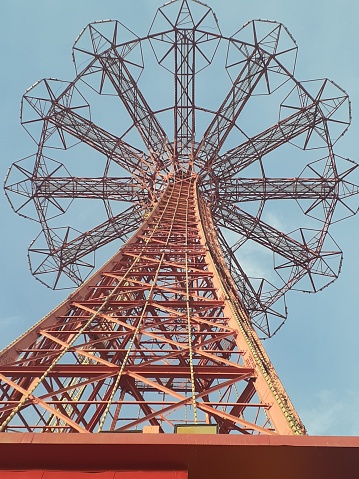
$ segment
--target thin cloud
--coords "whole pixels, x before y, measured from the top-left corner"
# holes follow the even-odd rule
[[[301,411],[301,416],[308,429],[308,434],[317,436],[326,435],[338,435],[342,434],[359,435],[359,410],[353,406],[358,403],[359,398],[356,392],[348,390],[342,391],[339,397],[338,391],[330,390],[322,390],[312,398],[313,405]]]

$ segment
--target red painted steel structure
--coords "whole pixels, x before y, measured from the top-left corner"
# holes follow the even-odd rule
[[[38,143],[37,154],[12,165],[4,188],[16,213],[29,217],[28,207],[33,202],[45,244],[32,243],[29,250],[31,269],[35,277],[53,287],[60,287],[65,276],[80,286],[69,298],[0,354],[0,430],[23,432],[126,432],[152,425],[158,432],[171,432],[177,424],[216,424],[219,433],[302,435],[306,432],[257,336],[271,337],[286,319],[286,308],[281,312],[272,306],[291,288],[321,290],[337,277],[341,263],[341,251],[326,248],[331,238],[328,232],[337,205],[344,207],[344,217],[357,212],[350,202],[359,189],[347,178],[358,166],[333,154],[333,144],[349,125],[348,96],[330,80],[300,84],[293,75],[297,45],[283,25],[272,22],[251,21],[230,38],[221,34],[214,12],[200,2],[181,0],[164,5],[158,11],[148,35],[140,39],[118,22],[106,21],[88,25],[73,45],[77,76],[70,84],[49,79],[37,83],[25,93],[22,105],[22,123]],[[174,79],[174,102],[153,111],[139,87],[145,47]],[[110,91],[119,98],[133,125],[119,137],[94,123],[85,95],[92,91],[105,96]],[[66,212],[72,199],[98,200],[104,204],[107,220],[84,233],[53,227],[54,218]],[[216,112],[197,103],[202,71],[216,63],[221,46],[226,45],[225,67],[232,81]],[[270,202],[278,199],[294,199],[317,226],[285,234],[263,220]],[[275,252],[275,269],[282,281],[274,286],[263,278],[254,283],[244,272],[237,252],[251,242]],[[280,119],[261,132],[249,135],[242,130],[248,107],[264,90],[269,97],[284,89]],[[79,142],[106,158],[102,176],[73,176],[63,163],[48,156],[51,148],[65,149],[72,161]],[[283,155],[297,156],[297,143],[308,163],[299,174],[288,177],[268,176],[264,170],[273,163],[273,152],[282,146]],[[120,237],[125,238],[134,233],[114,257],[83,285],[82,271],[91,268],[88,254]],[[313,161],[311,148],[317,139],[326,152]],[[244,140],[233,146],[233,133]],[[131,145],[136,135],[141,147]],[[166,118],[166,130],[160,123],[160,118]],[[255,168],[262,176],[252,176]],[[203,117],[209,119],[204,130]]]
[[[72,432],[130,431],[148,425],[157,426],[160,432],[173,432],[175,424],[217,424],[219,432],[302,434],[304,429],[252,327],[220,254],[208,208],[198,195],[196,177],[184,174],[175,178],[143,225],[94,279],[79,288],[67,303],[54,311],[17,342],[2,353],[0,371],[2,382],[2,429],[11,431]]]

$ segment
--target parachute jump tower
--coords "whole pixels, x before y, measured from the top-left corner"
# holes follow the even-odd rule
[[[99,21],[86,26],[72,48],[77,77],[70,82],[44,78],[25,92],[21,109],[22,123],[37,143],[37,153],[11,165],[4,189],[15,212],[39,222],[41,233],[28,249],[31,274],[51,288],[78,286],[63,303],[1,352],[0,359],[0,430],[7,433],[38,433],[153,432],[161,434],[193,430],[222,435],[306,436],[305,429],[260,341],[275,334],[287,317],[285,294],[291,289],[318,292],[338,277],[343,256],[329,233],[330,224],[357,212],[351,202],[359,189],[350,179],[358,165],[333,153],[333,145],[350,125],[350,107],[347,94],[329,79],[299,82],[294,75],[297,46],[284,25],[270,21],[250,21],[232,36],[222,34],[212,9],[198,1],[178,0],[159,8],[147,35],[140,38],[118,21]],[[92,276],[94,251],[119,239],[125,244]],[[249,261],[253,257],[258,266],[255,277]],[[73,226],[62,226],[64,216]]]

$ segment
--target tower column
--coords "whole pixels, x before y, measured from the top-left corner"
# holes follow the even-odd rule
[[[138,231],[98,273],[70,296],[68,300],[1,354],[1,429],[11,431],[89,432],[142,430],[147,425],[156,427],[159,432],[173,432],[174,428],[184,424],[215,425],[219,433],[268,434],[301,434],[305,431],[257,337],[237,294],[221,255],[210,213],[197,191],[196,176],[183,174],[175,178],[169,185]]]

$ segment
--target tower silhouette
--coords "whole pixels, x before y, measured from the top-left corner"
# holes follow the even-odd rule
[[[159,432],[171,432],[182,425],[215,426],[218,433],[305,435],[305,430],[258,337],[272,337],[286,319],[285,293],[291,288],[318,291],[337,278],[343,257],[327,231],[332,220],[355,213],[349,199],[359,191],[347,178],[358,165],[335,155],[332,146],[349,125],[350,112],[347,94],[329,80],[299,83],[293,75],[297,46],[284,26],[275,22],[251,21],[230,38],[222,35],[213,11],[198,1],[178,0],[160,7],[147,35],[139,38],[117,21],[96,22],[85,28],[73,45],[77,76],[73,82],[45,79],[26,91],[22,104],[22,123],[39,144],[36,154],[12,165],[4,188],[16,213],[30,217],[33,204],[42,232],[29,249],[31,271],[37,279],[56,289],[69,279],[79,287],[68,299],[3,351],[0,356],[0,431],[69,432],[134,431],[150,426]],[[105,206],[106,220],[83,234],[72,228],[54,228],[54,218],[73,209],[68,203],[77,199],[96,200]],[[242,266],[240,253],[253,242],[274,252],[278,283],[249,279]],[[288,235],[263,220],[273,200],[291,199],[306,214],[306,228],[295,228]],[[76,154],[84,155],[84,147],[90,147],[103,157],[103,176],[73,176],[68,172]],[[109,92],[118,97],[132,122],[119,137],[96,124],[95,117],[115,123],[108,99]],[[120,249],[95,275],[86,279],[93,266],[90,254],[118,237],[129,238]],[[174,98],[147,76],[143,58],[151,53],[158,69],[173,77]],[[268,118],[264,107],[253,121],[247,112],[252,106],[257,112],[261,101],[281,95],[280,119],[260,130]],[[203,105],[209,80],[230,86],[222,98],[217,92]],[[210,73],[224,55],[227,80],[218,79]],[[141,80],[146,88],[157,88],[152,109],[140,87]],[[97,100],[91,113],[86,96],[106,100],[102,112]],[[280,164],[275,157],[278,148],[293,164]],[[286,177],[280,172],[283,165],[285,171],[294,171]],[[274,307],[282,300],[283,310]]]

